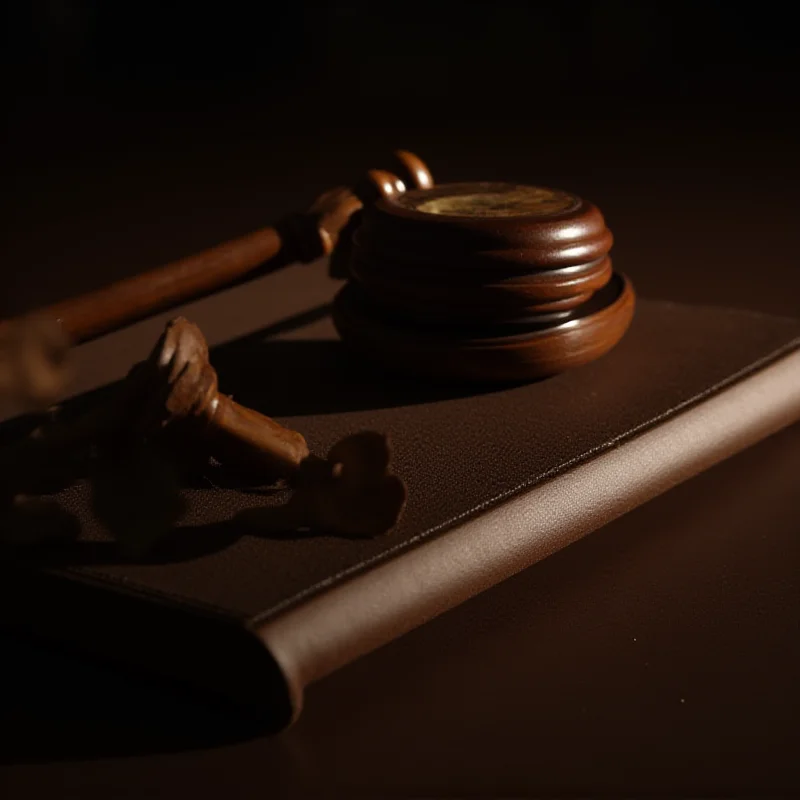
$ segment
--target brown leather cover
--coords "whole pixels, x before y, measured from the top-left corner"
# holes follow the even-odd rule
[[[771,429],[752,427],[762,414],[757,393],[737,407],[730,421],[734,436],[725,456],[799,417],[796,361],[787,360],[800,341],[800,322],[745,312],[642,301],[629,334],[612,353],[593,364],[539,383],[498,390],[416,384],[378,368],[366,369],[336,342],[323,308],[280,322],[281,303],[268,282],[254,288],[275,323],[263,331],[216,348],[211,357],[219,371],[221,388],[243,403],[280,418],[305,435],[313,452],[323,453],[345,434],[367,428],[387,432],[393,441],[395,470],[408,482],[409,502],[401,524],[380,539],[362,541],[320,536],[253,537],[225,521],[248,504],[280,502],[281,498],[216,487],[211,473],[207,485],[185,490],[188,507],[170,549],[153,563],[124,562],[90,511],[87,486],[80,483],[59,494],[61,505],[81,521],[80,541],[48,552],[3,581],[5,621],[22,622],[104,653],[210,686],[266,710],[281,725],[297,714],[303,682],[329,670],[303,664],[301,655],[280,654],[280,665],[263,646],[270,624],[309,601],[322,603],[331,587],[348,587],[347,580],[408,553],[517,497],[534,496],[532,490],[589,468],[603,456],[781,364],[780,380],[767,385],[775,420]],[[279,279],[303,286],[307,297],[327,297],[332,288],[316,268]],[[335,666],[409,627],[388,622],[386,630],[367,645],[326,654]],[[618,514],[667,487],[654,485],[650,491],[614,499]],[[467,596],[511,573],[482,574]],[[564,509],[581,509],[581,493],[561,492]],[[608,518],[600,504],[583,526],[589,531]],[[407,597],[379,595],[376,602],[402,609]],[[479,567],[484,554],[473,547],[466,555]],[[433,577],[424,592],[435,597],[441,584]],[[697,457],[686,478],[705,465]],[[327,637],[329,650],[339,647],[336,638]],[[95,357],[102,342],[85,350]],[[438,611],[453,604],[440,597]],[[669,457],[681,459],[680,446]]]

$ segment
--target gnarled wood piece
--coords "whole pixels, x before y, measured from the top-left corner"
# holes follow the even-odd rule
[[[283,478],[291,478],[310,452],[302,435],[283,426],[254,410],[242,406],[219,392],[217,375],[210,363],[208,345],[199,327],[181,316],[169,322],[150,356],[133,378],[134,386],[131,398],[140,408],[138,424],[143,432],[179,423],[185,423],[185,437],[201,436],[210,451],[222,461],[262,470],[267,474]]]

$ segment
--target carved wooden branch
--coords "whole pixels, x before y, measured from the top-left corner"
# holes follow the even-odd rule
[[[302,435],[283,426],[254,410],[242,406],[218,391],[217,375],[209,360],[208,345],[199,328],[181,316],[171,321],[148,359],[132,379],[139,385],[132,394],[133,399],[141,397],[143,402],[139,425],[146,430],[181,422],[187,423],[185,436],[201,436],[208,447],[223,462],[263,470],[274,477],[291,478],[310,452]]]

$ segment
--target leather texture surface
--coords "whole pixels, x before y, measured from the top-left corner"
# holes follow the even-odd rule
[[[800,332],[797,322],[750,313],[642,301],[631,330],[614,352],[592,364],[538,383],[501,390],[483,391],[426,384],[367,368],[335,341],[326,320],[314,325],[315,338],[303,338],[302,326],[290,339],[254,336],[220,347],[211,356],[219,370],[221,388],[240,402],[268,414],[291,408],[309,412],[280,418],[305,435],[312,451],[323,455],[340,437],[366,428],[388,433],[393,446],[395,471],[407,482],[409,499],[402,521],[393,531],[377,539],[357,540],[279,532],[256,537],[226,520],[247,506],[280,502],[284,496],[218,487],[212,468],[198,487],[185,490],[186,511],[171,544],[150,563],[131,563],[121,558],[90,510],[91,499],[85,484],[76,485],[57,495],[64,509],[78,518],[83,532],[78,542],[47,549],[42,557],[52,567],[111,584],[238,617],[261,621],[332,583],[474,515],[625,440],[770,360],[788,348]],[[267,280],[259,285],[265,303],[278,301]],[[298,288],[308,284],[310,275],[301,268],[291,274]],[[265,370],[281,375],[281,388],[265,378]]]
[[[313,685],[299,723],[279,737],[264,737],[168,687],[4,630],[2,640],[4,695],[0,791],[9,797],[215,797],[651,796],[796,796],[800,787],[797,749],[800,565],[800,426],[795,425],[619,518],[594,534]],[[742,110],[739,95],[726,116],[707,94],[696,106],[641,108],[646,96],[606,110],[588,127],[585,111],[526,122],[485,116],[480,128],[474,105],[464,106],[464,120],[438,127],[425,114],[397,117],[409,100],[385,107],[392,117],[383,129],[372,123],[375,107],[364,103],[363,126],[346,115],[298,121],[289,113],[277,124],[272,108],[221,109],[205,100],[194,116],[77,112],[66,126],[62,109],[18,116],[13,145],[4,151],[15,201],[7,216],[2,304],[4,315],[51,302],[248,232],[307,202],[317,193],[385,162],[387,152],[398,145],[418,148],[439,181],[494,178],[565,187],[599,203],[616,234],[615,263],[632,276],[641,295],[696,304],[753,308],[780,315],[798,315],[796,124],[783,114],[764,118],[764,106]],[[104,339],[84,351],[79,389],[120,377],[159,335],[157,320]],[[224,306],[192,305],[192,316],[216,342],[259,326],[263,293],[238,290]],[[314,280],[291,293],[289,275],[278,279],[286,317],[324,300],[328,288]],[[269,406],[277,415],[294,412],[278,403],[282,382],[271,377],[277,391]]]
[[[795,350],[749,377],[635,436],[626,439],[532,488],[420,545],[323,592],[260,626],[258,631],[294,689],[294,704],[299,708],[302,687],[571,544],[632,509],[800,419],[800,351]]]

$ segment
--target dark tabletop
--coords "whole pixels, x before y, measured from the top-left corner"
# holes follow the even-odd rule
[[[0,640],[3,680],[0,785],[8,798],[32,795],[102,797],[358,794],[402,796],[664,794],[790,794],[800,792],[797,722],[800,705],[800,428],[794,426],[636,510],[577,544],[312,686],[300,722],[279,737],[262,737],[228,715],[174,690],[8,631]],[[177,111],[109,106],[19,103],[3,157],[12,203],[3,225],[2,317],[85,290],[267,224],[287,210],[304,207],[321,189],[351,180],[397,145],[418,151],[439,181],[508,179],[565,187],[598,203],[616,236],[614,264],[632,277],[641,295],[799,315],[796,125],[778,105],[717,106],[702,99],[673,105],[619,103],[596,114],[563,107],[548,117],[475,119],[470,110],[430,126],[424,118],[333,117],[330,125],[312,124],[308,104],[203,103]],[[121,337],[119,372],[147,350],[151,335],[142,328]]]

